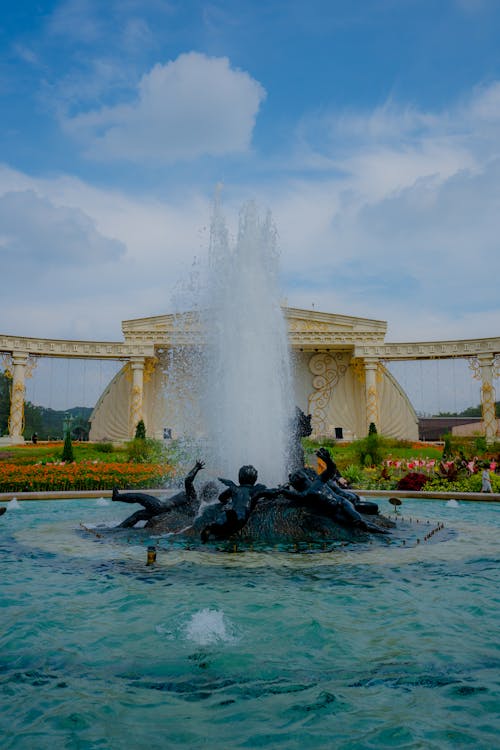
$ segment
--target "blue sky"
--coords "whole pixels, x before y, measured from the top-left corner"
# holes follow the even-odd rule
[[[217,183],[224,183],[223,200],[229,224],[234,228],[239,207],[250,198],[272,212],[279,232],[284,294],[290,305],[387,320],[389,341],[498,335],[500,330],[500,258],[500,4],[494,0],[271,0],[267,2],[168,0],[69,0],[61,2],[19,0],[4,7],[0,21],[0,250],[2,262],[2,333],[118,340],[121,320],[168,312],[171,290],[196,256],[206,254],[211,200]]]

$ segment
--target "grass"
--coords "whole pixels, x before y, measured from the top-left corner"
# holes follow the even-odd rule
[[[63,441],[49,443],[31,444],[10,447],[0,452],[0,492],[83,490],[111,489],[116,486],[122,489],[133,488],[162,487],[175,478],[175,469],[160,450],[162,445],[158,443],[158,452],[148,460],[144,460],[143,455],[131,461],[128,448],[130,444],[73,443],[74,462],[62,462]]]
[[[63,441],[56,441],[48,443],[39,443],[35,445],[28,443],[17,446],[10,446],[0,451],[0,463],[13,463],[23,465],[34,464],[40,462],[53,462],[60,461],[63,448]],[[77,463],[85,461],[118,462],[127,461],[127,449],[125,444],[113,444],[111,452],[103,452],[101,443],[73,442],[73,453]]]
[[[407,460],[416,459],[429,459],[440,460],[442,455],[442,447],[435,444],[427,443],[411,443],[407,441],[400,441],[389,439],[384,440],[385,445],[384,452],[386,458]],[[314,453],[318,448],[323,446],[328,447],[336,463],[341,471],[348,466],[358,463],[357,452],[355,443],[339,442],[329,444],[333,441],[320,442],[306,439],[303,441],[306,457],[311,459],[311,463],[314,464]]]
[[[112,486],[112,482],[121,486],[137,486],[141,483],[151,481],[150,487],[170,480],[175,482],[177,477],[184,474],[186,457],[183,453],[181,444],[174,442],[167,446],[160,441],[149,441],[143,450],[133,452],[134,442],[110,444],[82,442],[72,443],[75,463],[66,465],[71,471],[55,466],[62,461],[63,441],[34,444],[28,443],[18,446],[6,446],[0,453],[0,473],[4,486],[14,486],[17,482],[19,492],[30,482],[51,485],[58,482],[78,482],[90,487],[96,484],[104,488]],[[342,474],[351,482],[353,489],[394,489],[401,478],[410,471],[424,471],[436,489],[452,489],[448,481],[442,478],[438,470],[442,455],[442,445],[380,438],[381,456],[385,463],[374,466],[361,465],[359,447],[355,443],[337,442],[332,440],[314,441],[307,439],[303,441],[306,463],[317,469],[316,450],[320,447],[328,447]],[[480,476],[469,477],[460,475],[453,489],[465,491],[475,491]],[[475,442],[464,443],[463,439],[453,447],[453,453],[457,455],[459,450],[464,450],[467,456],[481,455]],[[496,444],[484,453],[484,461],[500,453],[500,445]],[[430,461],[427,467],[412,467],[412,461]],[[500,475],[492,475],[496,490],[500,489]],[[145,471],[144,477],[140,476],[142,466]],[[30,466],[34,468],[31,474],[28,470]]]

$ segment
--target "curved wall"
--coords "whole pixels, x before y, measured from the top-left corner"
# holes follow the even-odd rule
[[[335,352],[335,368],[324,390],[315,388],[315,374],[311,369],[312,353],[296,352],[293,357],[294,388],[296,404],[304,411],[313,414],[314,434],[318,437],[335,437],[335,428],[342,428],[344,440],[366,436],[365,383],[358,377],[349,352]],[[165,390],[165,377],[161,367],[157,367],[144,385],[143,396],[143,416],[148,436],[162,439],[164,427],[172,428],[174,438],[182,433],[181,423],[183,412],[190,412],[189,394],[193,391],[184,384],[176,388],[171,384]],[[112,380],[99,400],[91,417],[90,440],[124,441],[129,438],[130,381],[125,366]],[[418,440],[418,420],[408,398],[396,380],[385,368],[380,368],[377,385],[379,404],[379,432],[389,437],[413,440]],[[186,372],[186,383],[190,378]],[[199,423],[196,428],[201,432]]]

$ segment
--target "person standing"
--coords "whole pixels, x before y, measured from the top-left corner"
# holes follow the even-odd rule
[[[492,491],[489,466],[483,464],[482,477],[482,481],[481,492],[491,493]]]

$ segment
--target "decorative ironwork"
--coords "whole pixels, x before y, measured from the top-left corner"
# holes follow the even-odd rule
[[[0,359],[2,363],[2,367],[4,371],[5,376],[8,378],[12,378],[12,366],[13,368],[12,355],[9,353],[3,353],[0,355]]]
[[[35,370],[37,366],[39,357],[33,354],[29,354],[25,366],[25,378],[32,378]]]
[[[474,380],[480,380],[482,379],[480,363],[478,357],[469,357],[468,359],[469,367],[472,372]]]
[[[484,382],[481,388],[481,402],[482,416],[485,432],[485,436],[488,438],[493,438],[496,434],[497,430],[497,426],[495,410],[495,390],[493,386],[490,382]]]
[[[354,357],[351,361],[349,366],[352,370],[357,380],[361,383],[365,383],[365,369],[364,364],[362,360]]]
[[[24,427],[24,413],[25,391],[25,384],[21,381],[13,382],[11,396],[11,405],[10,414],[8,422],[9,435],[16,437],[22,435]]]
[[[376,387],[372,385],[367,389],[366,394],[366,413],[368,425],[373,422],[376,426],[378,423],[379,414],[378,405],[378,398],[377,391]]]
[[[143,377],[144,379],[144,383],[149,383],[152,377],[160,360],[156,357],[149,357],[145,359],[144,369],[144,373]]]
[[[131,424],[134,430],[137,424],[142,418],[142,397],[143,393],[142,388],[138,385],[134,385],[131,390],[131,407],[130,412]]]
[[[340,378],[344,376],[347,370],[347,366],[344,361],[344,354],[340,352],[332,354],[323,352],[312,356],[309,362],[309,368],[314,376],[312,383],[315,392],[310,395],[309,400],[309,410],[312,416],[312,421],[315,433],[321,435],[327,434],[327,411],[333,390],[338,383]]]
[[[492,371],[493,378],[497,379],[500,378],[500,354],[496,354],[494,357],[492,366],[493,372]]]

